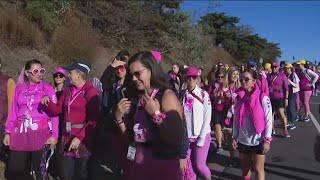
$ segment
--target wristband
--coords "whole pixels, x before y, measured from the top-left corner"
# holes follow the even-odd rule
[[[115,119],[115,123],[119,125],[125,122],[124,121],[123,119],[119,120]]]
[[[155,117],[160,115],[161,114],[160,110],[155,111],[152,115],[152,118],[156,118]]]
[[[265,140],[263,141],[269,144],[271,143],[272,139],[271,137],[264,137],[263,139]]]
[[[160,110],[158,110],[154,112],[152,116],[152,121],[157,124],[160,124],[163,120],[164,119],[166,118],[166,114],[165,113],[161,113]]]

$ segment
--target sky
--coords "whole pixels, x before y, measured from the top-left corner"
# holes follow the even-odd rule
[[[194,22],[198,21],[200,17],[208,13],[223,12],[230,16],[235,16],[240,18],[240,24],[249,25],[253,28],[255,33],[268,40],[269,42],[278,43],[283,55],[278,60],[286,60],[292,63],[294,55],[296,61],[300,59],[303,59],[320,62],[320,1],[269,1],[244,1],[240,0],[236,1],[217,0],[203,1],[197,1],[185,0],[182,4],[182,9],[191,13],[191,16]]]

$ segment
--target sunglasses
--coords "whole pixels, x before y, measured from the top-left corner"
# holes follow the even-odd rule
[[[243,81],[246,83],[250,81],[251,80],[253,80],[247,77],[241,77],[240,80],[240,82],[244,82]]]
[[[186,76],[186,79],[197,79],[198,76]]]
[[[121,66],[116,67],[116,73],[123,72],[124,72],[125,68],[126,69],[124,65],[119,65]]]
[[[224,76],[219,76],[216,78],[220,79],[224,78]]]
[[[55,78],[64,78],[65,76],[61,73],[57,73],[52,76]]]
[[[274,69],[279,67],[278,66],[273,66],[270,68]]]
[[[26,71],[30,73],[34,76],[39,75],[44,75],[46,71],[44,68],[39,69],[28,70]]]
[[[148,68],[144,68],[146,69],[142,69],[142,70],[131,73],[131,75],[136,77],[136,78],[140,77],[141,73]]]

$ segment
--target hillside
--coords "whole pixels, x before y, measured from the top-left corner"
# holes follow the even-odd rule
[[[18,76],[22,67],[27,60],[36,58],[42,61],[48,70],[57,65],[64,65],[75,59],[82,58],[90,60],[93,65],[93,76],[100,76],[104,69],[120,49],[127,49],[132,54],[139,51],[155,49],[161,51],[164,57],[164,66],[167,71],[173,61],[182,64],[194,64],[204,67],[207,71],[219,60],[229,64],[235,64],[235,59],[243,62],[249,58],[256,58],[262,54],[267,47],[268,52],[276,52],[272,43],[260,38],[256,35],[252,35],[242,27],[237,27],[234,17],[229,17],[225,15],[213,14],[203,17],[199,23],[195,24],[191,22],[190,15],[180,9],[181,0],[169,1],[165,0],[147,1],[93,1],[81,0],[77,1],[55,0],[42,1],[38,0],[25,0],[17,1],[8,0],[0,2],[0,57],[4,62],[4,70],[14,77]],[[220,19],[225,24],[216,25],[212,18]],[[220,43],[222,37],[224,48],[217,48],[215,44]],[[234,35],[242,37],[244,41],[234,40]],[[252,42],[260,43],[254,48]],[[250,54],[245,50],[250,48]],[[234,20],[229,22],[228,17]],[[240,54],[238,50],[243,49]]]

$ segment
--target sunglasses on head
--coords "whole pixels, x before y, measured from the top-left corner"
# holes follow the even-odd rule
[[[244,82],[243,81],[246,83],[250,81],[251,80],[253,80],[247,77],[241,77],[240,80],[240,82]]]
[[[44,75],[46,71],[44,68],[39,69],[28,70],[26,71],[30,73],[34,76],[39,75]]]
[[[57,73],[52,76],[55,78],[61,78],[66,77],[61,73]]]

